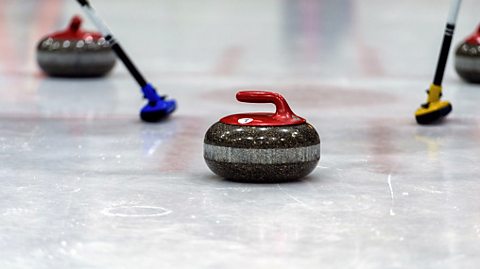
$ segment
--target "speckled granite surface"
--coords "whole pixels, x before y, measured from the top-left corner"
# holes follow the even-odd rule
[[[303,147],[313,145],[320,143],[320,138],[313,126],[307,123],[298,125],[271,127],[263,127],[230,125],[218,122],[209,128],[205,136],[204,143],[209,144],[240,148],[255,148],[259,149],[274,148],[286,148]]]
[[[457,47],[455,55],[455,68],[459,76],[465,80],[469,82],[476,83],[480,83],[480,45],[471,44],[464,42]]]
[[[272,127],[238,126],[217,122],[207,131],[204,141],[204,157],[207,164],[212,171],[218,175],[230,180],[252,182],[276,182],[296,180],[309,174],[316,166],[320,158],[320,138],[314,128],[309,123],[299,125]]]
[[[37,62],[44,72],[51,76],[70,77],[93,77],[106,75],[115,66],[116,57],[109,44],[102,38],[98,40],[62,40],[48,37],[41,40],[37,46]]]

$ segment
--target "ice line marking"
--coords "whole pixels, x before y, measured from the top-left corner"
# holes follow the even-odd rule
[[[308,206],[303,202],[283,189],[284,188],[281,188],[280,184],[277,184],[278,189],[283,193],[296,202],[304,207],[309,208],[309,206]]]
[[[161,207],[151,206],[120,206],[116,207],[111,207],[103,209],[101,213],[107,216],[118,217],[138,218],[139,217],[155,217],[164,216],[172,213],[172,211]],[[131,210],[135,211],[135,209],[144,211],[147,210],[152,212],[150,213],[145,213],[141,214],[133,212],[128,212]]]
[[[387,180],[390,192],[391,198],[391,204],[390,211],[390,215],[393,216],[395,215],[395,212],[393,211],[394,201],[394,195],[392,186],[391,181],[391,174],[389,174],[387,178]]]
[[[443,191],[439,191],[425,188],[418,187],[414,187],[415,190],[426,191],[424,192],[435,193],[440,194],[444,193]]]

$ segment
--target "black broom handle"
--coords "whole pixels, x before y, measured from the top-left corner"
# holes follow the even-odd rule
[[[462,0],[453,0],[450,11],[448,17],[441,49],[440,52],[437,65],[433,83],[433,84],[441,87],[443,79],[448,57],[454,32],[459,10]]]
[[[119,43],[114,37],[111,31],[101,19],[96,15],[95,11],[88,1],[89,0],[76,0],[82,7],[95,25],[100,31],[105,38],[110,44],[112,49],[117,55],[124,64],[131,74],[135,79],[139,85],[143,88],[147,85],[147,82],[143,76],[139,71],[123,49]]]

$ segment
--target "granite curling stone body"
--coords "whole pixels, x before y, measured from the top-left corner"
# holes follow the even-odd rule
[[[459,76],[463,79],[468,82],[475,83],[480,83],[480,27],[478,27],[477,31],[461,43],[457,47],[455,55],[455,68]]]
[[[208,166],[215,174],[231,180],[249,182],[277,182],[297,180],[307,175],[314,170],[320,158],[320,138],[314,127],[306,122],[306,120],[294,114],[283,97],[277,93],[258,91],[243,91],[237,93],[236,97],[240,102],[259,103],[273,103],[276,107],[276,113],[256,113],[236,114],[225,117],[210,127],[204,138],[204,158]]]
[[[44,38],[38,43],[37,50],[37,61],[41,69],[47,74],[51,76],[66,77],[96,77],[103,76],[110,72],[115,65],[116,57],[109,44],[100,33],[92,32],[85,32],[80,29],[83,20],[78,16],[74,16],[71,21],[68,29],[55,33]]]

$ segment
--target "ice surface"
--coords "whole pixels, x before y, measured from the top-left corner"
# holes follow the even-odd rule
[[[478,268],[480,245],[479,191],[480,135],[478,105],[480,87],[462,83],[454,72],[451,59],[446,73],[444,98],[453,102],[454,111],[443,124],[426,127],[416,126],[413,113],[426,98],[424,91],[431,81],[450,1],[267,0],[263,1],[212,0],[200,1],[92,1],[139,67],[159,91],[177,99],[180,109],[164,124],[146,124],[139,121],[138,113],[143,104],[138,88],[121,64],[105,79],[55,79],[43,77],[35,64],[34,49],[37,41],[45,34],[64,27],[72,15],[81,12],[75,2],[58,0],[28,1],[1,0],[0,8],[0,184],[0,268],[388,268]],[[226,114],[273,109],[270,105],[240,104],[233,99],[237,89],[262,89],[278,91],[286,97],[294,111],[316,127],[322,139],[322,156],[318,168],[305,181],[287,184],[259,185],[232,183],[218,178],[209,171],[202,158],[203,135],[210,125]],[[455,41],[473,31],[478,21],[478,3],[464,0]]]

